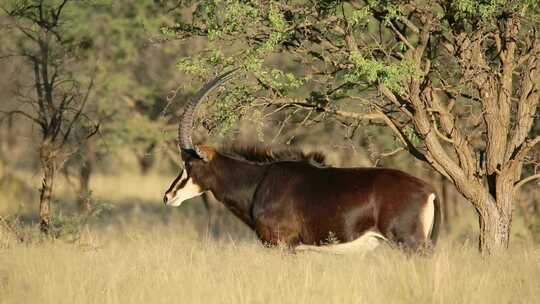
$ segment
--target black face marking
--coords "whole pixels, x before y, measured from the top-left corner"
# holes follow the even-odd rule
[[[179,191],[178,190],[183,188],[188,181],[190,177],[188,176],[187,178],[180,182],[180,183],[175,189],[175,191]]]
[[[167,194],[174,190],[178,189],[175,187],[179,180],[182,176],[183,174],[183,170],[182,170],[179,175],[175,178],[168,189],[165,194]]]

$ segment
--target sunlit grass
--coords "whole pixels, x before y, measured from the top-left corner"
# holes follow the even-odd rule
[[[249,240],[214,240],[202,237],[190,225],[178,224],[145,226],[104,231],[89,229],[84,231],[81,239],[73,244],[60,241],[48,241],[26,245],[16,245],[0,252],[0,303],[267,303],[540,303],[540,252],[537,248],[516,246],[502,256],[483,258],[471,246],[443,243],[431,257],[408,257],[395,250],[383,248],[368,256],[342,256],[311,253],[292,254],[278,249],[269,249]]]
[[[81,226],[75,237],[46,240],[33,237],[21,243],[0,230],[0,303],[366,303],[540,303],[540,248],[532,245],[518,233],[513,235],[512,249],[502,255],[484,258],[477,253],[474,215],[469,208],[463,208],[450,234],[444,233],[434,254],[430,256],[407,256],[394,249],[381,248],[372,254],[363,257],[359,255],[342,256],[313,253],[294,253],[263,247],[249,230],[227,212],[221,222],[221,234],[215,238],[207,232],[205,211],[200,201],[193,200],[178,208],[164,208],[161,197],[172,176],[123,174],[115,176],[95,176],[92,198],[99,204],[111,204],[110,209]],[[70,204],[74,191],[60,178],[58,182],[59,203]],[[3,215],[10,215],[22,210],[13,203]],[[19,229],[26,233],[36,230],[35,225]],[[33,202],[27,206],[30,213],[36,206]]]

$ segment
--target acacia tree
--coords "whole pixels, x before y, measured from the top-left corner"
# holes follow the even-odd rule
[[[231,66],[242,66],[249,76],[240,84],[228,89],[223,100],[234,99],[227,105],[232,117],[246,107],[271,106],[274,110],[301,109],[309,113],[325,113],[352,120],[381,121],[392,130],[399,145],[449,179],[478,212],[480,230],[479,245],[481,251],[488,254],[508,248],[515,193],[523,184],[540,177],[537,172],[524,177],[524,166],[532,163],[531,154],[540,141],[540,135],[531,130],[538,113],[540,78],[540,41],[538,29],[540,22],[540,5],[538,1],[472,0],[444,1],[395,1],[377,0],[355,1],[209,1],[194,3],[191,16],[187,19],[177,14],[177,23],[163,29],[164,34],[179,39],[205,39],[208,48],[202,53],[179,61],[180,70],[204,77],[213,71]],[[298,68],[285,72],[270,64],[276,56],[297,62]]]
[[[33,76],[29,82],[20,84],[18,89],[15,109],[2,110],[1,114],[5,116],[19,116],[27,119],[39,127],[41,137],[38,143],[40,164],[43,173],[39,207],[40,229],[43,233],[50,233],[51,223],[51,201],[56,170],[61,163],[74,148],[72,140],[76,131],[84,129],[89,130],[85,135],[76,137],[87,139],[99,129],[88,120],[84,112],[93,83],[93,79],[86,79],[86,86],[83,79],[74,76],[77,60],[87,45],[75,36],[70,27],[71,20],[66,12],[75,1],[64,0],[62,1],[9,1],[0,7],[7,16],[9,22],[3,33],[12,35],[16,41],[14,46],[3,54],[3,58],[23,57]],[[88,128],[77,128],[85,124]]]

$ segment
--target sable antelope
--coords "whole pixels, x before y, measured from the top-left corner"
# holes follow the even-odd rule
[[[407,249],[414,250],[435,244],[440,220],[438,199],[433,188],[425,182],[402,171],[384,168],[337,168],[324,166],[324,156],[319,153],[305,153],[295,150],[260,149],[254,146],[241,148],[235,147],[215,149],[204,145],[193,145],[191,136],[195,111],[199,103],[214,89],[231,78],[232,70],[208,82],[186,106],[178,130],[181,155],[185,165],[164,195],[164,204],[177,207],[188,199],[209,191],[242,221],[255,231],[262,242],[269,245],[285,245],[296,250],[308,249],[337,252],[346,252],[373,248],[383,240]],[[329,235],[333,237],[334,244],[328,244]]]

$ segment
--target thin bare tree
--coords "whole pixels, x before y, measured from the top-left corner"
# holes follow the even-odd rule
[[[43,175],[39,203],[40,230],[44,233],[49,233],[51,228],[51,202],[56,171],[68,154],[76,148],[71,141],[74,133],[85,128],[77,128],[85,123],[90,131],[82,138],[88,138],[97,132],[97,126],[92,124],[84,112],[94,80],[90,75],[85,86],[82,79],[75,77],[73,68],[84,47],[69,28],[72,21],[66,16],[66,10],[74,1],[66,0],[62,1],[11,1],[1,7],[8,20],[8,26],[4,30],[4,34],[13,35],[15,44],[2,58],[22,57],[33,75],[29,83],[23,83],[18,86],[17,99],[13,101],[15,108],[2,110],[0,114],[4,116],[19,116],[28,120],[38,126],[41,134],[40,140],[36,144],[39,149],[39,158]]]

